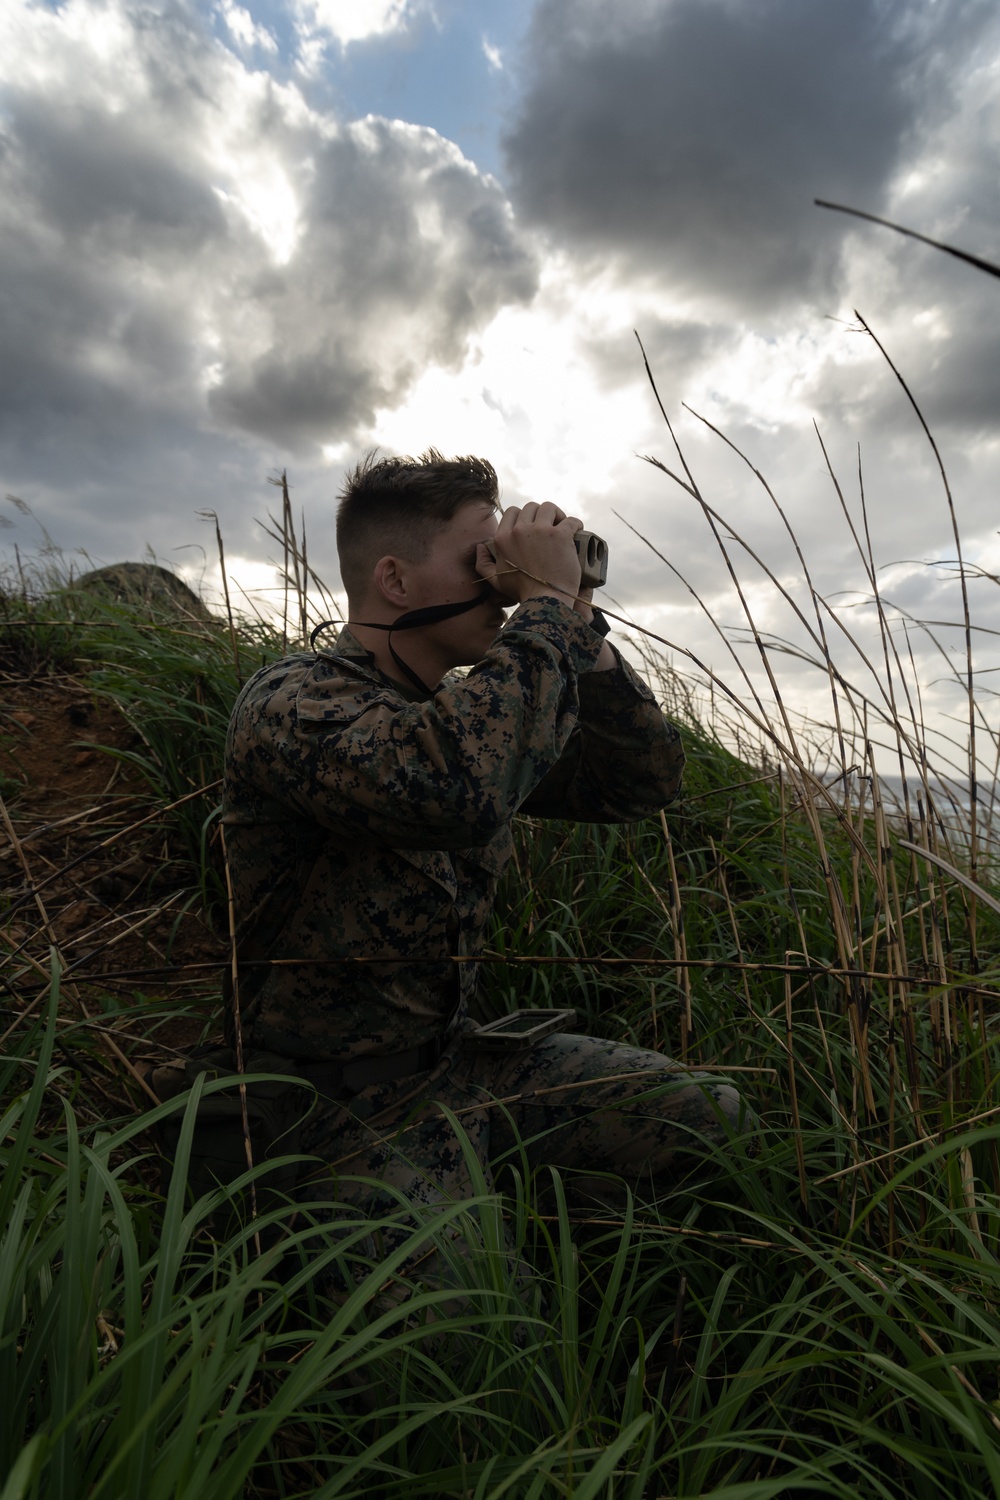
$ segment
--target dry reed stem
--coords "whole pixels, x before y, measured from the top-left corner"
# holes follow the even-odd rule
[[[26,853],[10,818],[4,799],[0,795],[0,818],[21,868],[30,893],[29,899],[33,899],[40,916],[43,929],[50,947],[55,954],[62,970],[66,967],[62,956],[57,938],[38,888],[35,884]],[[87,1014],[78,996],[74,997],[77,1004]]]
[[[13,1034],[40,1006],[51,990],[51,972],[46,970],[41,962],[32,955],[25,955],[25,961],[45,982],[39,993],[25,1006],[17,1013],[13,1022],[0,1037],[0,1047],[4,1046]]]
[[[141,930],[157,918],[167,912],[180,898],[180,893],[176,892],[162,902],[138,915],[135,920],[101,944],[100,948],[87,955],[88,960],[108,950]],[[111,923],[123,920],[114,914],[96,927],[87,930],[81,937],[85,938],[98,933]],[[78,962],[68,966],[66,973],[76,983],[76,970]],[[147,939],[147,945],[157,951],[152,943]]]
[[[683,1326],[683,1316],[686,1298],[687,1284],[687,1277],[682,1273],[679,1277],[675,1303],[671,1342],[668,1348],[666,1367],[662,1383],[662,1399],[664,1406],[668,1404],[673,1389],[681,1347]]]
[[[99,1033],[99,1041],[104,1051],[125,1068],[145,1094],[154,1098],[142,1074],[126,1056],[111,1037]],[[14,849],[29,887],[34,887],[32,872],[25,852],[11,821],[4,799],[0,795],[0,818]],[[44,903],[35,888],[33,894],[51,950],[61,969],[66,968]],[[85,1003],[74,985],[62,985],[60,991],[68,996],[81,1014],[87,1019],[92,1019]]]
[[[714,839],[710,837],[709,842],[718,875],[720,885],[740,966],[739,970],[745,1003],[748,1013],[752,1014],[753,1009],[747,972],[745,966],[742,944],[736,912],[731,896],[722,861],[720,861]]]
[[[222,533],[217,513],[213,510],[198,511],[200,517],[213,521],[215,530],[225,604],[236,675],[239,688],[243,688],[243,679],[239,653],[239,648],[231,602]]]
[[[566,955],[522,955],[487,952],[479,955],[448,955],[448,961],[455,964],[483,964],[547,966],[580,966],[636,969],[651,968],[687,968],[703,971],[717,969],[725,971],[800,976],[811,982],[818,978],[888,982],[898,978],[893,972],[813,963],[796,964],[716,958],[698,959],[687,954],[678,958],[630,957],[580,954]],[[192,983],[209,972],[217,972],[220,964],[212,959],[167,966],[145,966],[88,975],[73,965],[73,976],[76,983],[146,978],[168,975],[190,974]],[[245,966],[284,966],[341,967],[346,964],[355,965],[376,964],[385,961],[373,955],[331,959],[297,958],[246,960]],[[936,993],[946,991],[954,979],[909,975],[909,985]],[[963,982],[963,989],[972,996],[996,1000],[996,988]],[[435,959],[409,959],[412,964],[441,962]]]
[[[976,754],[976,708],[974,688],[971,623],[967,579],[954,501],[940,451],[913,393],[881,342],[861,314],[855,308],[855,315],[864,330],[873,341],[901,386],[923,430],[935,458],[945,493],[958,562],[966,646],[966,677],[969,725],[968,763],[970,812],[969,817],[969,861],[971,878],[975,881],[978,867],[978,780]],[[974,892],[969,933],[973,972],[976,968],[976,949],[975,894]]]
[[[996,913],[1000,915],[1000,900],[984,888],[980,882],[965,874],[954,865],[929,848],[904,839],[897,839],[899,846],[912,852],[942,870],[963,886],[973,892],[980,901]]]
[[[816,1180],[817,1186],[846,1177],[867,1167],[884,1163],[897,1156],[901,1156],[927,1145],[941,1144],[952,1133],[966,1130],[975,1125],[979,1125],[1000,1115],[1000,1104],[960,1120],[945,1124],[938,1131],[930,1133],[887,1151],[866,1158],[864,1162],[840,1169]]]
[[[987,274],[1000,277],[1000,266],[992,262],[884,218],[859,209],[817,198],[813,200],[816,206],[862,219],[891,229],[903,236],[916,240],[962,261]]]
[[[764,562],[743,538],[733,533],[738,542],[771,579],[815,642],[820,652],[821,661],[825,663],[828,676],[839,748],[841,753],[841,763],[846,766],[843,730],[837,686],[837,674],[827,640],[822,614],[818,606],[818,598],[805,556],[784,510],[763,474],[728,436],[706,418],[685,403],[685,409],[730,448],[751,470],[770,500],[779,517],[796,553],[815,613],[817,629],[815,635],[796,602]]]
[[[780,506],[761,475],[741,451],[710,422],[693,414],[746,462],[772,499],[795,548],[817,612],[817,630],[811,630],[800,609],[769,567],[724,518],[704,501],[665,411],[643,350],[643,357],[648,379],[684,471],[684,479],[656,459],[649,459],[698,502],[725,563],[767,679],[783,730],[781,738],[750,716],[786,757],[790,773],[805,786],[806,769],[768,657],[768,650],[754,621],[720,526],[747,552],[781,593],[819,649],[830,682],[843,772],[848,771],[837,686],[844,678],[834,670],[818,600],[804,556]],[[865,544],[859,538],[817,427],[817,437],[876,603],[884,672],[881,680],[869,657],[824,600],[823,605],[859,655],[885,699],[885,719],[893,728],[908,820],[909,806],[903,747],[921,771],[930,802],[922,714],[918,717],[878,587],[859,458],[859,477]],[[909,1005],[908,965],[903,937],[903,909],[871,744],[866,732],[866,757],[872,766],[873,812],[878,851],[873,872],[884,924],[890,979],[887,999],[890,1055],[889,1130],[895,1129],[895,1040],[898,1008],[901,1017],[911,1109],[920,1120],[919,1079]],[[854,953],[865,959],[860,907],[859,858],[870,864],[862,823],[855,831],[853,866],[853,941],[849,938],[838,885],[827,879],[829,902],[842,963],[845,969]],[[967,585],[952,497],[940,455],[927,430],[941,472],[958,551],[966,634],[966,681],[970,705],[969,779],[973,816],[972,874],[975,878],[975,841],[978,831],[976,787],[975,714]],[[852,986],[848,998],[848,1011],[866,1111],[871,1122],[877,1118],[868,1053],[868,995]],[[826,872],[830,869],[822,826],[815,817],[811,798],[801,798]],[[946,1064],[951,1062],[953,1025],[950,1004],[944,1005],[942,1014]],[[913,732],[904,732],[895,687],[898,673]],[[874,969],[879,924],[877,916],[870,937],[867,970]],[[974,904],[969,919],[971,966],[977,970]],[[695,591],[656,547],[652,548],[704,609]],[[907,386],[885,355],[923,424],[927,428]],[[756,707],[761,708],[759,696],[741,668]],[[630,527],[649,546],[649,540]]]
[[[962,1147],[959,1152],[959,1165],[962,1188],[963,1201],[970,1231],[970,1247],[974,1255],[982,1261],[986,1258],[985,1247],[976,1206],[975,1179],[971,1152],[968,1147]]]
[[[703,501],[692,478],[690,485],[677,481],[697,499],[709,523],[736,588],[776,701],[785,731],[785,740],[779,738],[764,718],[763,708],[744,668],[738,663],[761,714],[760,720],[753,716],[755,725],[771,739],[785,759],[791,775],[800,781],[802,805],[818,848],[839,950],[845,966],[853,950],[839,885],[834,878],[823,829],[813,797],[806,797],[806,787],[827,791],[806,765],[796,746],[795,735],[785,708],[762,640],[750,612],[727,550],[720,536],[716,522],[726,525],[736,539],[755,559],[793,608],[808,631],[808,623],[773,572],[742,540],[732,527]],[[865,1000],[855,985],[848,985],[847,1008],[855,1035],[857,1059],[860,1067],[866,1108],[870,1121],[877,1117],[867,1054]],[[629,527],[680,577],[673,565],[634,528]],[[872,864],[871,857],[862,841],[855,838],[855,847],[862,858]],[[850,824],[834,804],[835,812],[850,833]],[[662,405],[647,365],[647,371],[662,412]],[[680,451],[678,442],[664,413],[675,447]],[[684,581],[689,590],[697,600],[697,593]],[[664,468],[657,460],[650,459],[657,467]]]
[[[789,1093],[792,1119],[792,1124],[798,1174],[800,1199],[804,1213],[809,1214],[809,1199],[801,1121],[799,1111],[795,1069],[793,1014],[790,979],[786,974],[784,985],[785,1007],[785,1046],[788,1062]]]
[[[690,971],[687,962],[687,949],[683,905],[670,829],[662,808],[659,815],[667,853],[670,883],[669,903],[670,907],[670,924],[672,930],[675,954],[675,964],[679,967],[684,1003],[681,1032],[681,1058],[686,1061],[689,1042],[693,1032],[692,995]]]
[[[241,1076],[238,1087],[241,1109],[241,1123],[247,1169],[252,1170],[254,1165],[252,1143],[249,1126],[245,1073],[244,1042],[239,992],[239,968],[236,933],[235,903],[224,829],[220,824],[220,835],[225,873],[230,952],[230,974],[232,989],[232,1009],[234,1028],[234,1046],[237,1074]],[[257,1221],[258,1213],[255,1179],[250,1180],[251,1221]],[[259,1230],[254,1230],[254,1242],[258,1259],[262,1252]],[[258,1298],[262,1297],[262,1292],[258,1291]]]
[[[164,817],[164,815],[222,785],[220,778],[208,783],[164,806],[156,808],[153,812],[116,831],[100,842],[73,858],[37,884],[31,884],[28,892],[13,903],[10,909],[10,915],[14,915],[26,902],[31,900],[35,895],[79,865],[92,858],[100,851],[126,838],[141,828]]]

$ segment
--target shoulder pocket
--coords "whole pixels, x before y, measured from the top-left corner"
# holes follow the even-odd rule
[[[352,664],[342,659],[327,658],[317,664],[305,675],[296,693],[294,703],[297,724],[304,733],[320,733],[324,730],[352,722],[376,707],[383,705],[391,711],[396,707],[385,688],[372,682],[367,675],[357,672]]]

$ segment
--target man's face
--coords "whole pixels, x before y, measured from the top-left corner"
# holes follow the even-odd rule
[[[463,602],[482,592],[485,602],[463,614],[426,629],[426,634],[449,667],[473,664],[484,656],[505,620],[504,602],[499,594],[487,588],[476,569],[478,546],[494,537],[499,522],[496,513],[489,504],[471,503],[462,506],[451,520],[434,534],[423,561],[408,564],[408,583],[412,609],[440,604]]]

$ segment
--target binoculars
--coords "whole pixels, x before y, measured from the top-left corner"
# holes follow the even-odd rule
[[[607,579],[608,561],[609,554],[607,543],[595,534],[581,529],[575,536],[576,549],[581,562],[581,589],[587,589],[604,587]],[[494,562],[497,561],[494,543],[488,542],[486,546]]]

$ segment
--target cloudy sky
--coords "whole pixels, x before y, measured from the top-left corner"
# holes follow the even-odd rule
[[[64,552],[107,562],[147,550],[197,578],[211,539],[198,511],[218,511],[236,576],[248,589],[270,583],[269,545],[256,522],[276,500],[267,477],[286,467],[318,570],[336,584],[332,509],[345,464],[369,447],[484,452],[499,468],[507,501],[556,498],[610,539],[613,595],[637,618],[732,677],[720,636],[743,623],[729,576],[696,501],[637,455],[679,464],[647,383],[633,329],[641,334],[665,407],[704,495],[802,604],[801,571],[776,511],[748,465],[682,403],[716,426],[768,480],[800,542],[816,586],[851,630],[863,630],[867,585],[813,426],[817,423],[859,530],[859,444],[873,554],[886,595],[918,622],[960,618],[949,514],[931,452],[891,370],[853,318],[859,309],[910,384],[943,452],[968,560],[1000,574],[1000,283],[923,245],[812,205],[817,196],[867,210],[1000,262],[1000,16],[994,0],[400,0],[65,0],[3,0],[0,28],[0,480],[32,513],[6,502],[0,549],[32,552],[43,529]],[[958,701],[947,684],[960,636],[943,624],[913,633],[928,711],[947,713]],[[729,544],[760,628],[786,638],[798,629],[778,590],[736,544]],[[990,711],[998,589],[989,579],[972,585],[984,709]],[[813,676],[789,657],[776,658],[798,704],[812,705]],[[649,537],[681,579],[627,529]]]

